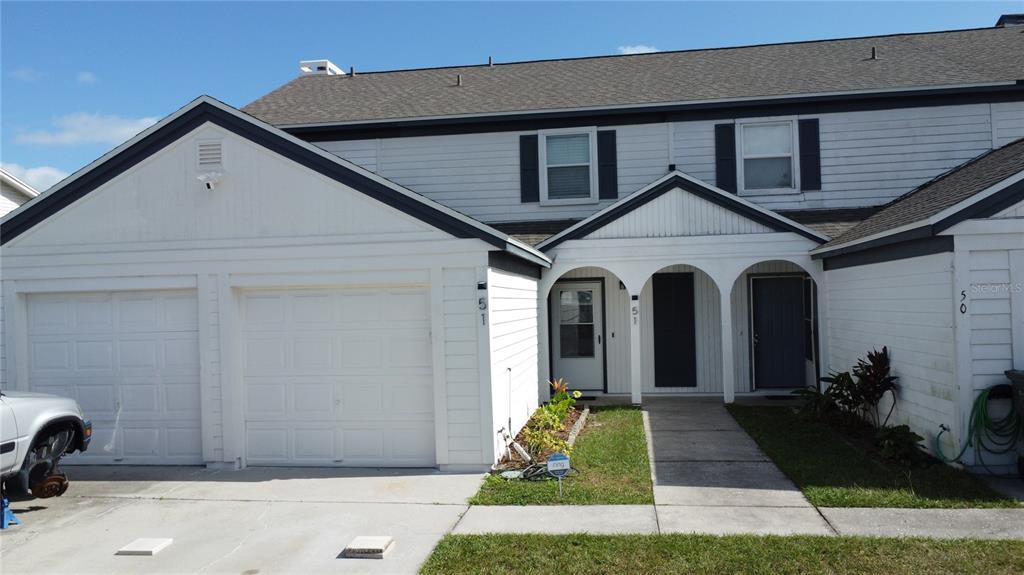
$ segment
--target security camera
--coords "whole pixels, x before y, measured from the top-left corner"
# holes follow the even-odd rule
[[[221,172],[210,172],[197,175],[197,179],[202,183],[204,190],[210,191],[214,190],[219,184],[223,175]]]

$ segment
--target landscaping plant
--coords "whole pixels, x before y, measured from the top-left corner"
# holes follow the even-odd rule
[[[858,359],[857,365],[853,369],[853,375],[857,380],[857,388],[862,410],[873,419],[875,427],[885,427],[895,408],[897,384],[898,377],[891,375],[891,367],[887,347],[883,346],[882,351],[873,350],[867,353],[867,359]],[[878,416],[878,404],[887,393],[892,395],[892,405],[885,419],[879,425]]]
[[[570,448],[566,440],[560,437],[559,433],[563,431],[569,415],[574,409],[576,402],[582,395],[580,391],[569,391],[568,382],[560,378],[549,383],[552,389],[552,398],[537,410],[523,429],[522,434],[526,449],[532,457],[538,458],[553,452],[570,452]]]
[[[924,438],[914,432],[906,424],[892,427],[880,427],[876,433],[876,445],[882,457],[906,467],[914,467],[920,465],[925,459],[924,454],[919,448],[919,444]]]

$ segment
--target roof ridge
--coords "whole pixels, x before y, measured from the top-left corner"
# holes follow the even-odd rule
[[[639,58],[663,55],[773,47],[873,39],[877,38],[916,37],[943,34],[951,34],[992,30],[1001,30],[996,27],[979,27],[971,28],[917,32],[904,32],[885,34],[779,42],[698,48],[659,51],[639,54],[610,54],[570,57],[543,58],[505,62],[470,64],[456,64],[450,65],[363,71],[356,69],[355,76],[376,75],[396,73],[473,68],[484,68],[514,66],[527,64],[620,58]],[[348,78],[349,74],[342,75],[316,75],[300,76],[294,79],[309,78],[318,78],[343,79]]]

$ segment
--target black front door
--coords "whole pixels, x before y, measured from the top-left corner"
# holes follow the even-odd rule
[[[805,379],[804,288],[804,279],[799,276],[785,277],[755,277],[751,279],[752,301],[752,338],[754,370],[754,387],[758,389],[804,387]]]
[[[662,273],[653,275],[653,294],[655,387],[696,387],[696,354],[694,280],[692,273]]]

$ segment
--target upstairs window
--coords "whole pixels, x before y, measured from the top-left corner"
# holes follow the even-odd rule
[[[541,157],[541,201],[545,203],[588,203],[597,201],[596,134],[594,130],[581,132],[577,130],[572,132],[562,131],[542,132],[540,149]]]
[[[794,122],[790,120],[739,124],[740,136],[738,142],[742,189],[746,191],[776,191],[789,192],[798,190],[796,178],[795,141]]]

